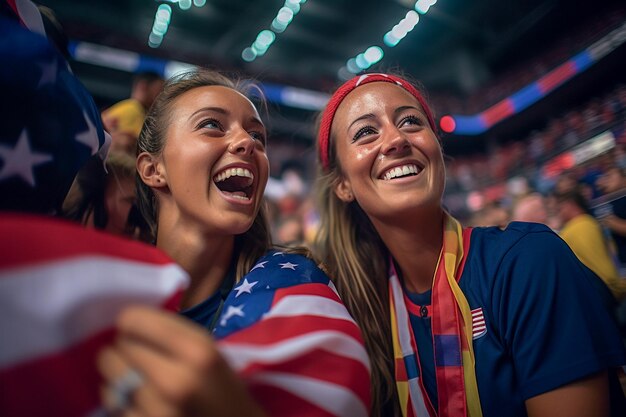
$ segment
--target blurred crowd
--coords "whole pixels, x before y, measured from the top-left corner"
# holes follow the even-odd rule
[[[492,152],[455,158],[448,163],[447,201],[451,209],[466,217],[486,205],[498,201],[508,205],[519,195],[531,188],[545,195],[551,192],[564,177],[572,177],[590,187],[591,198],[597,198],[600,193],[594,181],[609,166],[625,167],[624,147],[626,143],[626,86],[618,85],[606,94],[593,98],[577,108],[571,109],[561,116],[548,121],[545,129],[533,131],[523,140],[495,146]]]

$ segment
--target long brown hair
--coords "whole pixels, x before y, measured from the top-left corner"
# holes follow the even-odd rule
[[[254,84],[238,80],[234,80],[218,72],[205,69],[197,69],[179,75],[168,80],[149,110],[137,142],[137,155],[143,152],[147,152],[153,155],[158,155],[162,152],[165,145],[166,135],[170,122],[169,116],[172,112],[172,106],[176,99],[183,94],[193,89],[206,86],[221,86],[233,89],[251,99],[258,100],[259,96]],[[253,267],[255,261],[267,252],[271,246],[271,237],[264,204],[263,203],[250,229],[244,233],[235,237],[236,275],[236,282]],[[138,208],[148,224],[152,241],[156,243],[159,209],[157,199],[152,189],[142,181],[138,174],[136,178],[137,200]],[[262,106],[264,102],[261,96]]]
[[[316,186],[317,204],[320,216],[320,225],[314,244],[315,251],[335,285],[343,301],[364,335],[366,348],[372,364],[371,382],[372,416],[380,414],[384,404],[395,402],[395,379],[392,373],[393,367],[393,356],[389,307],[389,297],[386,277],[388,265],[387,256],[388,251],[368,218],[356,201],[345,203],[338,198],[334,191],[336,186],[342,178],[341,169],[335,157],[334,146],[330,145],[330,168],[324,172],[320,169]]]

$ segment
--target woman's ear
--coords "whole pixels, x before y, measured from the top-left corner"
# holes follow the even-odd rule
[[[167,186],[165,175],[164,168],[160,163],[160,158],[153,155],[147,152],[143,152],[137,156],[136,165],[137,171],[143,182],[150,187],[155,188],[159,188]]]
[[[334,192],[339,199],[344,202],[347,203],[354,201],[354,196],[352,192],[352,188],[349,180],[345,179],[341,179],[335,186]]]

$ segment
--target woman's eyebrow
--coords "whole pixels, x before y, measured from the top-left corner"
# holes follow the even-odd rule
[[[372,113],[367,113],[357,118],[351,123],[350,124],[347,129],[349,131],[350,128],[356,123],[363,120],[371,119],[377,117]]]
[[[265,126],[263,122],[258,118],[254,116],[253,116],[248,119],[250,123],[254,123],[259,125],[265,128]]]
[[[423,114],[423,110],[415,106],[412,106],[409,105],[405,106],[401,106],[396,109],[395,108],[394,115],[396,115],[403,112],[407,110],[413,110],[417,111],[421,114]]]
[[[227,110],[223,108],[219,107],[204,107],[197,110],[189,116],[188,120],[190,120],[196,116],[200,113],[210,112],[214,112],[226,115],[230,114],[231,113]]]

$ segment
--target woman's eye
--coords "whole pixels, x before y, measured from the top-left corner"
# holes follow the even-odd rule
[[[352,140],[354,142],[363,137],[372,134],[376,133],[375,129],[373,127],[369,126],[365,126],[358,130],[354,136]]]
[[[250,137],[264,145],[266,144],[266,138],[264,133],[255,131],[250,131],[252,132],[249,132]]]
[[[424,124],[423,123],[421,119],[417,116],[413,115],[411,115],[402,119],[399,126],[414,125],[420,126]]]
[[[199,129],[203,128],[212,129],[216,129],[223,130],[222,124],[217,120],[215,119],[204,119],[198,124],[197,128]]]

